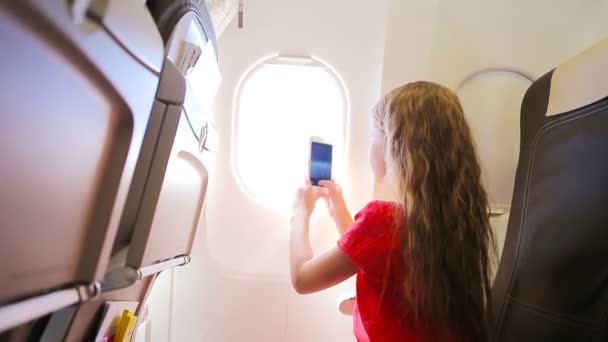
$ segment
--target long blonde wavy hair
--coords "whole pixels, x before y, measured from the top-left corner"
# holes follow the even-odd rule
[[[404,224],[398,231],[407,272],[403,286],[403,300],[416,327],[430,331],[454,331],[463,339],[469,341],[487,341],[489,336],[491,275],[496,247],[494,237],[489,223],[487,194],[481,182],[481,170],[469,127],[458,97],[446,87],[429,82],[420,81],[404,85],[389,92],[373,109],[373,123],[385,138],[387,170],[396,181],[405,213]]]

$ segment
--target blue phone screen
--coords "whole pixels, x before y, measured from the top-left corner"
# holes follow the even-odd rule
[[[331,180],[332,158],[332,145],[328,144],[321,143],[315,142],[311,142],[311,149],[310,172],[309,176],[312,185],[318,185],[320,180]]]

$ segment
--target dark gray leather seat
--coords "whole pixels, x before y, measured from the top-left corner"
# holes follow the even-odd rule
[[[524,98],[521,109],[521,145],[511,210],[503,254],[493,287],[494,341],[608,341],[608,96],[608,90],[605,63],[600,62],[596,71],[590,63],[596,63],[608,55],[608,40],[566,63],[566,77],[555,77],[562,66],[550,71],[531,85]],[[563,112],[550,102],[568,103]],[[593,101],[584,93],[584,89],[591,89],[595,97]]]

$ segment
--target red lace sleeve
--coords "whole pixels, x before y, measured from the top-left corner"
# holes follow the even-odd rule
[[[392,249],[395,218],[395,212],[396,204],[391,202],[376,201],[372,201],[363,208],[355,217],[354,222],[338,242],[338,245],[354,264],[356,264],[363,273],[372,274],[377,274],[386,268],[387,256]]]

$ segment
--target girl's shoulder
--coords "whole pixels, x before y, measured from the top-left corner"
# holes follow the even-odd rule
[[[340,239],[337,243],[342,250],[359,268],[363,272],[376,277],[380,277],[380,272],[385,269],[387,257],[399,246],[398,232],[403,216],[402,206],[398,203],[394,202],[374,200],[370,202],[365,206],[355,215],[355,219],[353,223]]]
[[[391,201],[376,200],[372,200],[358,212],[355,216],[355,220],[359,217],[365,216],[369,219],[374,218],[382,220],[391,221],[402,218],[404,213],[403,206],[399,203]]]

